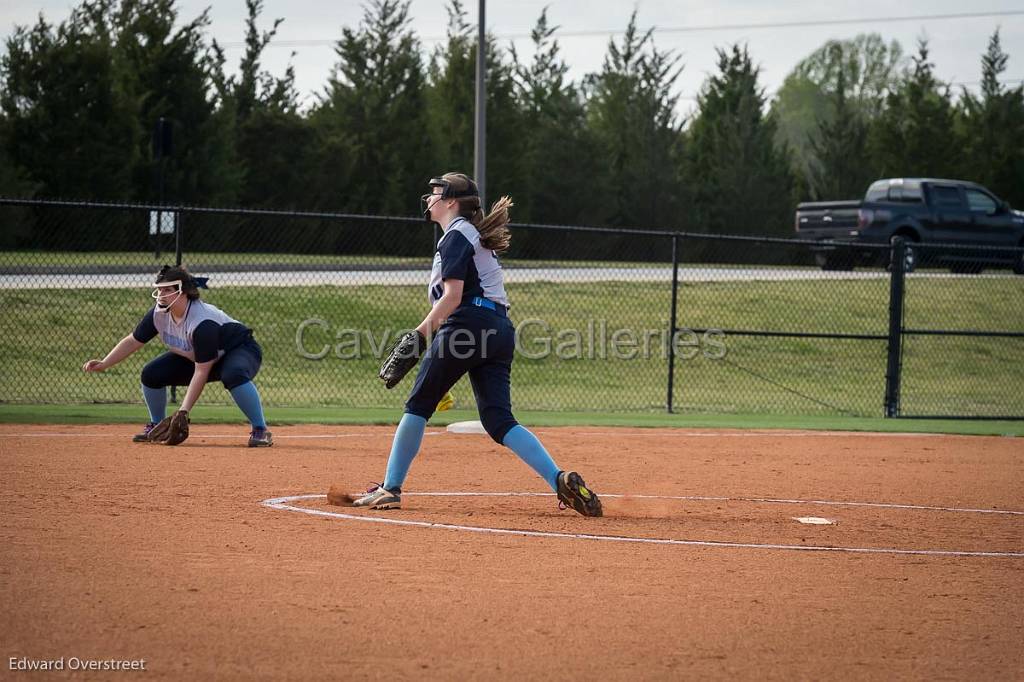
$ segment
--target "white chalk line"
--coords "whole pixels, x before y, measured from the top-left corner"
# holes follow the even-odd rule
[[[694,496],[625,495],[601,494],[607,498],[625,497],[643,499],[663,499],[689,501],[734,501],[775,504],[791,504],[883,508],[934,511],[1014,515],[1024,515],[1024,511],[971,508],[965,508],[868,502],[789,499],[734,497]],[[478,492],[424,492],[422,493],[404,493],[407,495],[436,496],[552,496],[552,493]],[[373,437],[387,434],[359,433],[342,433],[340,434],[307,434],[275,436],[275,440],[292,439],[321,439]],[[55,433],[41,432],[4,434],[8,437],[109,437],[110,433]],[[241,438],[242,434],[202,434],[194,438],[232,439]],[[426,431],[424,436],[434,436],[445,435],[446,431]],[[864,434],[868,435],[887,435],[885,434]]]
[[[992,509],[950,507],[887,503],[846,501],[812,500],[777,498],[698,496],[649,495],[639,494],[607,494],[601,493],[600,498],[651,499],[691,501],[742,502],[774,504],[787,504],[864,507],[967,513],[975,513],[1024,516],[1024,511]],[[520,496],[525,497],[554,497],[554,493],[516,492],[422,492],[420,493],[402,493],[408,496],[459,497],[468,496],[491,497]]]
[[[902,438],[958,438],[962,437],[977,438],[975,434],[949,434],[926,432],[917,433],[911,432],[875,432],[841,431],[776,431],[768,430],[720,433],[721,432],[689,432],[669,427],[653,427],[649,430],[629,431],[574,431],[573,436],[636,436],[692,438],[803,438],[826,437],[860,437],[883,438],[895,437]],[[548,432],[556,436],[559,431],[547,429],[537,429],[537,433],[543,435]],[[982,437],[1017,437],[1011,434],[998,435],[988,435]]]
[[[826,437],[917,438],[976,438],[980,436],[964,434],[862,432],[848,431],[804,431],[800,432],[782,431],[717,432],[689,432],[671,429],[657,428],[647,431],[576,431],[573,436],[634,436],[689,438],[802,438]],[[109,433],[69,432],[15,432],[1,434],[10,438],[71,438],[101,438],[116,437]],[[344,433],[342,434],[326,434],[274,435],[275,440],[290,439],[321,439],[375,437],[388,434],[370,433]],[[240,434],[214,434],[196,433],[193,438],[239,438]],[[547,428],[535,429],[538,434],[564,435],[560,431]],[[428,437],[448,434],[445,430],[425,432]],[[1011,434],[982,436],[996,438],[1017,437]],[[488,438],[486,434],[478,434]]]
[[[260,504],[276,510],[291,511],[325,517],[374,523],[500,535],[621,542],[625,543],[784,551],[812,551],[866,554],[912,555],[956,557],[1024,558],[1024,552],[996,552],[887,548],[871,548],[726,542],[721,541],[644,538],[625,536],[507,529],[389,518],[378,516],[360,515],[314,509],[288,504],[299,500],[326,499],[326,494],[306,494],[265,499]],[[548,493],[416,493],[421,496],[552,496]],[[620,497],[615,495],[604,495],[604,497]]]
[[[391,434],[363,433],[344,433],[342,434],[324,434],[274,435],[274,440],[293,439],[325,439],[391,436]],[[18,433],[4,434],[0,432],[4,437],[17,438],[49,437],[100,438],[116,437],[109,433]],[[244,438],[245,434],[241,432],[234,434],[194,434],[191,439],[195,440],[208,438],[217,439],[233,439]],[[424,436],[432,436],[445,435],[445,431],[424,432]]]

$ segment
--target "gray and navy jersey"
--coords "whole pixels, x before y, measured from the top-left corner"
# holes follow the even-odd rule
[[[169,311],[160,311],[155,307],[149,310],[139,323],[133,333],[134,338],[142,343],[146,343],[158,335],[170,351],[199,363],[218,359],[228,351],[242,344],[252,336],[251,330],[216,307],[197,299],[190,301],[184,318],[176,324]]]
[[[434,257],[428,294],[431,306],[435,305],[444,292],[443,280],[455,279],[464,281],[462,303],[480,296],[507,307],[509,303],[503,282],[503,271],[494,250],[486,249],[480,242],[480,236],[475,226],[463,217],[457,217],[449,226],[439,241]]]

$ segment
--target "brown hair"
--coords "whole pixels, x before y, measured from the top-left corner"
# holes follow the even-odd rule
[[[164,265],[157,274],[156,283],[166,282],[181,281],[181,291],[186,295],[189,300],[196,300],[200,298],[199,288],[194,278],[184,266],[176,266]]]
[[[479,233],[481,244],[486,248],[502,254],[509,248],[511,236],[508,226],[510,219],[509,210],[514,204],[508,196],[503,196],[492,205],[490,212],[484,215],[479,196],[465,196],[456,198],[459,208],[459,214],[473,224]],[[470,189],[472,181],[466,174],[450,172],[442,176],[456,194]]]

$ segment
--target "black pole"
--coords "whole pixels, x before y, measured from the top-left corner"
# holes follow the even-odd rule
[[[175,260],[176,266],[181,266],[182,260],[182,251],[183,245],[182,236],[183,214],[181,211],[174,211],[175,231]],[[171,403],[177,403],[176,386],[171,385]]]
[[[153,149],[155,158],[157,162],[157,181],[158,203],[162,206],[165,202],[165,176],[166,158],[170,152],[171,135],[170,124],[164,117],[159,117],[155,126],[153,141]],[[163,219],[163,211],[157,211],[157,221],[154,250],[155,260],[160,258],[161,250]]]
[[[180,211],[175,211],[175,251],[176,265],[181,267],[182,261],[183,240],[182,236],[183,224],[183,213]]]
[[[165,164],[161,156],[158,156],[158,201],[161,205],[164,203],[165,189]],[[160,258],[163,222],[163,213],[161,210],[157,215],[156,235],[154,236],[155,244],[154,249],[155,251],[154,256],[157,261]]]
[[[486,169],[486,25],[485,18],[486,0],[479,0],[478,33],[478,44],[476,64],[475,120],[474,141],[474,178],[478,187],[481,205],[486,211],[486,188],[487,184]]]
[[[678,285],[678,236],[672,236],[672,276],[670,322],[670,328],[668,366],[667,397],[666,404],[668,414],[673,412],[674,375],[675,367],[675,337],[677,330],[677,307]]]
[[[176,266],[181,266],[181,236],[180,232],[181,228],[181,223],[180,212],[173,212],[175,224],[175,252]],[[171,395],[170,400],[172,404],[176,404],[179,401],[177,400],[176,385],[171,385]],[[160,228],[158,228],[158,233],[160,232]]]
[[[163,212],[159,211],[157,213],[156,228],[156,233],[153,237],[154,241],[154,260],[159,260],[161,252],[160,245],[161,231],[163,216]]]
[[[892,240],[890,258],[890,288],[886,383],[884,405],[885,418],[899,417],[900,407],[901,363],[901,346],[903,331],[903,309],[905,293],[905,269],[906,243],[903,237],[896,237]]]

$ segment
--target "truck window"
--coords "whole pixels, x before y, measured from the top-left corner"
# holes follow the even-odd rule
[[[962,202],[958,188],[949,186],[937,186],[933,185],[930,189],[934,206],[939,209],[958,209],[962,208]]]
[[[920,190],[920,185],[913,186],[905,185],[895,185],[889,188],[888,193],[888,199],[891,202],[904,203],[914,203],[922,201]]]
[[[889,181],[885,180],[886,181],[878,181],[874,183],[869,187],[865,197],[865,202],[874,202],[885,201],[889,192]]]
[[[920,182],[912,181],[908,181],[903,184],[902,191],[902,196],[901,200],[904,202],[919,202],[923,201],[922,190]]]
[[[995,200],[985,193],[978,190],[971,189],[967,189],[966,192],[968,203],[970,210],[975,212],[990,213],[994,212],[997,207]]]

